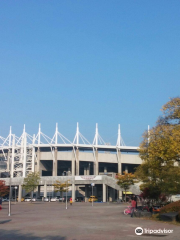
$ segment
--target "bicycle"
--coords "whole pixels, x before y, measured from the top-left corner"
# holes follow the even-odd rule
[[[127,207],[124,211],[125,216],[126,215],[131,214],[132,208],[132,206],[127,206]],[[134,209],[134,212],[137,212],[137,209]]]

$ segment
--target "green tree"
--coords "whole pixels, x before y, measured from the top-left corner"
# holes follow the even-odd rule
[[[151,196],[154,200],[158,200],[158,195],[163,194],[169,195],[174,194],[180,192],[180,169],[179,165],[180,157],[180,98],[177,97],[172,99],[167,103],[163,106],[162,110],[163,114],[158,120],[156,126],[149,130],[149,132],[146,131],[143,135],[143,140],[140,145],[139,154],[143,162],[137,169],[135,174],[138,179],[144,183],[141,186],[141,190],[149,188],[148,189],[152,192]]]
[[[56,192],[60,192],[60,195],[63,200],[63,192],[64,192],[68,191],[69,187],[71,184],[69,182],[69,180],[68,180],[64,182],[63,183],[57,180],[53,185],[54,187],[54,191]]]
[[[135,181],[136,183],[135,179],[135,175],[131,173],[128,173],[124,171],[123,174],[124,175],[122,175],[118,173],[116,176],[117,180],[118,179],[117,183],[125,192],[125,202],[126,200],[126,193],[130,188],[131,185],[134,185]]]
[[[26,178],[24,178],[23,186],[23,190],[24,188],[26,192],[31,193],[32,193],[31,195],[31,199],[33,194],[33,193],[35,189],[36,189],[39,184],[40,177],[38,172],[32,172],[31,174],[30,172]]]

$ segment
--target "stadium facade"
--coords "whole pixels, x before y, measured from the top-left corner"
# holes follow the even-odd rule
[[[75,136],[73,142],[69,140],[58,131],[58,124],[56,124],[56,129],[53,138],[50,138],[41,131],[41,127],[39,124],[39,129],[37,135],[30,136],[24,127],[22,135],[19,137],[12,133],[11,126],[9,134],[6,138],[0,136],[0,178],[6,181],[6,184],[9,185],[11,180],[12,186],[18,186],[18,193],[19,199],[25,194],[22,190],[23,179],[31,172],[39,172],[41,177],[40,183],[37,190],[37,196],[43,195],[45,197],[55,195],[52,185],[57,180],[63,182],[67,180],[72,184],[68,193],[74,200],[79,197],[84,197],[86,201],[91,194],[91,189],[90,184],[95,183],[94,194],[95,195],[104,202],[114,200],[122,195],[122,191],[116,183],[115,175],[124,171],[130,172],[134,172],[135,168],[142,162],[138,154],[138,147],[130,146],[125,146],[121,136],[120,125],[118,127],[117,142],[115,146],[105,143],[99,134],[98,129],[98,125],[97,123],[93,143],[91,143],[79,132],[79,124],[77,123],[76,135]],[[130,191],[137,195],[139,191],[138,186],[136,185],[131,187]]]

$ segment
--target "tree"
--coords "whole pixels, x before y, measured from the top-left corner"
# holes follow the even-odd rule
[[[69,180],[66,181],[62,183],[61,182],[57,180],[53,185],[54,187],[55,192],[60,192],[61,197],[63,198],[63,192],[64,192],[68,191],[68,187],[72,184],[69,184]]]
[[[36,188],[39,184],[39,182],[40,178],[39,173],[35,172],[33,172],[29,174],[28,175],[25,179],[24,177],[23,188],[24,188],[26,192],[31,192],[33,193]],[[32,193],[31,196],[32,198]]]
[[[162,110],[163,114],[158,120],[156,126],[152,128],[149,132],[146,131],[143,135],[143,140],[141,144],[140,145],[140,156],[142,160],[147,161],[157,159],[155,160],[160,160],[165,163],[170,161],[175,162],[175,161],[179,162],[180,160],[180,98],[173,98],[167,103],[163,106]]]
[[[136,177],[144,183],[141,186],[141,190],[149,189],[149,194],[151,197],[151,199],[157,200],[161,194],[169,195],[174,194],[180,192],[180,169],[179,165],[180,157],[180,98],[177,97],[172,99],[167,103],[163,106],[162,110],[163,114],[158,120],[156,126],[151,129],[143,134],[143,140],[140,145],[139,154],[143,162],[137,169],[135,173]]]
[[[124,171],[123,174],[125,175],[122,175],[118,173],[116,176],[117,180],[118,179],[117,183],[125,192],[125,202],[126,200],[126,193],[128,189],[129,191],[130,186],[133,185],[134,185],[135,181],[135,175],[131,173],[128,173]]]
[[[5,181],[1,180],[0,181],[0,197],[3,197],[9,193],[9,187],[5,185]]]

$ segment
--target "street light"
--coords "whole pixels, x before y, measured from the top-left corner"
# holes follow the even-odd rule
[[[16,194],[17,186],[14,187],[15,191],[15,205],[16,203]]]
[[[67,180],[66,182],[66,211],[67,209]],[[64,172],[67,176],[67,171],[65,171]]]
[[[93,183],[91,183],[92,189],[92,208],[93,206],[93,187],[96,185]]]
[[[49,203],[50,201],[50,189],[49,191]],[[50,188],[50,183],[49,186]]]
[[[8,212],[9,210],[8,215],[9,216],[11,216],[11,174],[10,172],[9,179],[10,177],[9,184],[9,205]]]

